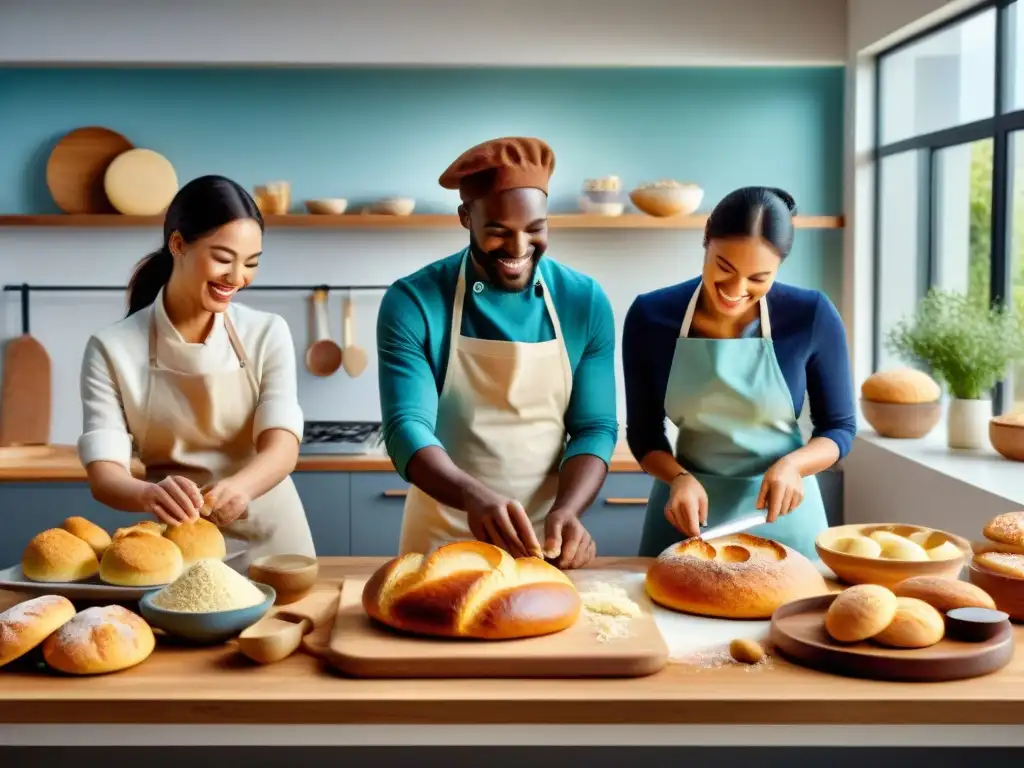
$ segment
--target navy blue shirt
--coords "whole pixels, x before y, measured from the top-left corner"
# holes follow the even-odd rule
[[[841,459],[850,451],[856,432],[856,416],[846,334],[841,318],[831,301],[823,293],[776,282],[766,296],[775,353],[792,397],[795,415],[802,412],[805,391],[809,401],[814,436],[830,438],[838,446]],[[700,277],[642,295],[634,301],[625,318],[622,342],[627,418],[627,441],[633,455],[640,462],[651,451],[661,450],[674,453],[666,435],[664,401],[674,350],[688,304],[700,282]],[[759,323],[755,322],[744,331],[743,336],[760,335]]]

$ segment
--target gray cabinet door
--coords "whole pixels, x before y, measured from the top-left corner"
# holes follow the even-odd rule
[[[652,478],[644,473],[617,473],[609,474],[596,500],[584,514],[581,519],[595,541],[597,556],[620,557],[636,557],[638,552],[646,505],[652,482]]]
[[[351,555],[350,528],[350,474],[338,472],[296,472],[292,476],[302,501],[312,534],[317,555],[326,557]]]
[[[397,554],[405,496],[410,486],[396,473],[388,472],[351,473],[351,555],[356,556],[393,556]]]

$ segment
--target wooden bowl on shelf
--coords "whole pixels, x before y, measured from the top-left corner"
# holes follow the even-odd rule
[[[940,421],[942,413],[941,401],[908,404],[876,402],[862,398],[860,402],[862,414],[875,431],[882,437],[902,439],[918,439],[927,435]]]
[[[310,214],[321,215],[340,215],[344,214],[347,207],[347,200],[343,198],[328,198],[324,199],[317,199],[307,200],[305,203],[307,210]]]
[[[703,191],[698,185],[663,182],[654,185],[645,185],[637,188],[629,193],[630,200],[643,213],[657,217],[670,217],[680,215],[689,215],[695,212],[703,199]]]
[[[970,582],[990,595],[999,610],[1008,614],[1011,620],[1024,623],[1024,580],[999,573],[978,565],[971,561],[968,566],[968,577]]]
[[[926,527],[906,524],[880,524],[855,524],[832,527],[820,533],[815,542],[816,550],[823,563],[831,569],[841,581],[850,584],[876,584],[891,588],[908,578],[923,576],[958,579],[967,557],[971,552],[971,544],[965,539],[954,534]],[[926,539],[925,550],[949,542],[960,551],[959,555],[944,559],[912,560],[901,560],[879,557],[867,557],[848,553],[836,548],[837,543],[844,539],[856,537],[869,537],[876,532],[884,532],[905,538],[917,534]]]
[[[1015,413],[995,417],[989,421],[989,438],[993,448],[1004,457],[1010,460],[1024,462],[1024,413]]]

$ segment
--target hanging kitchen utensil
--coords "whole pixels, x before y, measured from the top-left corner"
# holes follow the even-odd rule
[[[46,166],[46,183],[56,205],[66,214],[92,214],[117,213],[104,190],[104,178],[107,168],[116,157],[134,147],[124,136],[106,128],[93,126],[75,129],[60,139],[51,152]]]
[[[366,350],[355,345],[353,341],[354,335],[354,309],[350,292],[343,304],[343,365],[346,372],[350,377],[357,377],[363,373],[367,367],[368,357]]]
[[[306,349],[306,366],[311,374],[322,377],[331,375],[337,371],[342,363],[343,355],[341,347],[331,339],[327,311],[327,304],[328,292],[326,288],[317,288],[313,293],[310,302],[310,308],[311,342]]]
[[[8,341],[4,353],[2,388],[0,392],[0,446],[31,445],[43,445],[48,443],[50,434],[52,401],[52,380],[51,361],[45,349],[39,341],[29,334],[29,287],[23,284],[21,292],[22,336]]]

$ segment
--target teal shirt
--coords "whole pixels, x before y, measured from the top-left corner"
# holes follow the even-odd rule
[[[445,380],[450,343],[452,315],[459,267],[466,250],[460,251],[391,284],[382,301],[376,323],[383,440],[398,473],[407,480],[406,468],[411,457],[425,446],[442,446],[435,434],[438,399]],[[568,439],[562,461],[580,454],[594,455],[609,463],[618,439],[615,373],[615,332],[612,305],[596,281],[545,256],[538,264],[558,316],[573,375],[571,398],[564,418]],[[479,339],[535,343],[555,339],[554,330],[542,297],[536,296],[533,286],[517,294],[487,288],[478,294],[472,290],[476,277],[467,258],[466,290],[461,333],[465,336]]]

